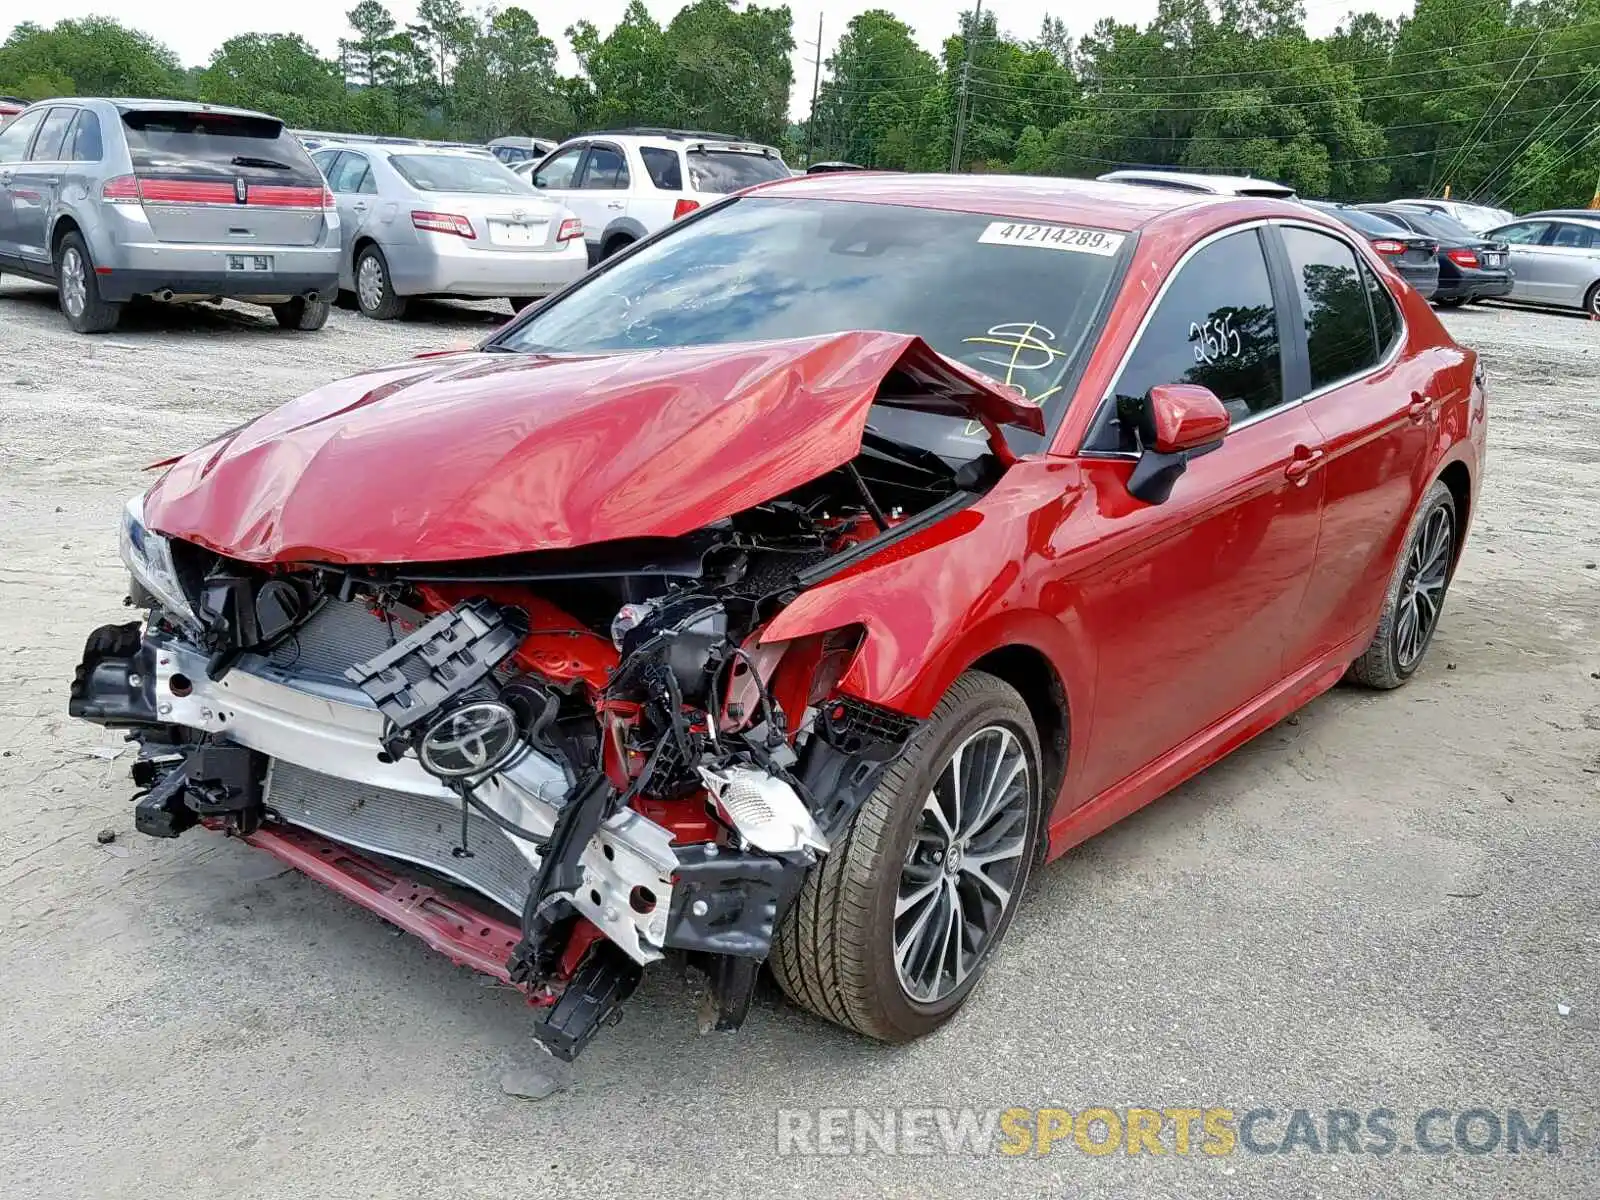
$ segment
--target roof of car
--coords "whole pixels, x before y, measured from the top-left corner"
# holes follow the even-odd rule
[[[1526,214],[1516,219],[1523,220],[1538,218],[1552,218],[1575,219],[1593,222],[1600,222],[1600,210],[1592,209],[1548,209]]]
[[[1181,209],[1229,202],[1234,198],[1068,178],[1003,175],[910,174],[845,171],[805,175],[764,183],[751,190],[770,195],[778,194],[912,206],[1063,223],[1077,223],[1110,230],[1131,231],[1160,216]]]

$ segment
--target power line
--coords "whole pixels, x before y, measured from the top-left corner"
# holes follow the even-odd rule
[[[1507,78],[1488,107],[1481,113],[1478,121],[1442,173],[1447,181],[1452,176],[1458,163],[1463,162],[1481,128],[1497,105],[1506,88],[1521,68],[1520,61]],[[1505,112],[1520,92],[1529,77],[1524,77],[1517,89],[1506,103]],[[1539,41],[1537,37],[1530,41],[1528,50],[1524,52],[1523,59],[1527,58]],[[1432,195],[1435,179],[1435,173],[1431,171],[1427,191]],[[1535,74],[1543,61],[1542,55],[1530,75]]]

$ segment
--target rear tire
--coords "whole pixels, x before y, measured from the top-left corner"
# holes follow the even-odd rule
[[[331,307],[328,301],[318,298],[297,297],[288,301],[270,306],[280,327],[302,331],[315,331],[324,327],[329,318]]]
[[[58,295],[58,305],[69,324],[77,333],[88,334],[109,332],[115,328],[121,316],[122,305],[104,301],[101,297],[97,273],[85,242],[78,232],[70,231],[62,239],[55,253],[55,273]]]
[[[813,867],[780,925],[769,962],[779,985],[793,1001],[825,1019],[875,1039],[899,1043],[925,1035],[949,1020],[971,994],[1018,907],[1039,848],[1041,759],[1037,733],[1023,698],[1008,683],[974,670],[959,678],[823,860]],[[951,797],[949,768],[958,749],[965,754],[970,746],[967,822],[958,802],[933,810]],[[941,926],[957,932],[954,960],[947,957],[952,942],[918,938],[920,929],[936,935]],[[984,798],[1003,794],[1004,801],[987,820],[972,813],[987,808]],[[915,997],[908,975],[923,982],[927,994]],[[992,791],[986,782],[1001,778],[1008,782]],[[938,832],[953,825],[953,838]],[[963,964],[970,938],[971,961]]]
[[[395,293],[386,258],[376,245],[365,246],[357,258],[355,264],[356,298],[359,310],[363,315],[376,320],[392,320],[403,316],[407,306],[407,300]]]
[[[1453,309],[1462,307],[1466,303],[1466,299],[1462,297],[1446,297],[1444,298],[1436,298],[1433,302],[1436,307]]]
[[[608,259],[633,244],[635,239],[627,237],[615,237],[603,245],[600,255],[601,260]]]
[[[1349,667],[1346,681],[1381,690],[1395,689],[1408,681],[1422,662],[1437,626],[1453,568],[1460,535],[1454,497],[1445,482],[1435,481],[1414,518],[1393,573],[1376,633],[1367,650]]]

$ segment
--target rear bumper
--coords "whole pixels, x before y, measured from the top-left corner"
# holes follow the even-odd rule
[[[1490,271],[1458,268],[1453,277],[1445,277],[1442,273],[1434,299],[1470,299],[1502,297],[1511,294],[1515,283],[1514,274],[1508,270]]]
[[[560,249],[528,251],[472,248],[472,243],[451,235],[422,235],[415,246],[383,247],[395,289],[401,295],[441,295],[492,298],[545,296],[565,287],[588,269],[588,256],[582,239],[574,239]]]
[[[1440,275],[1437,260],[1425,266],[1413,266],[1396,262],[1391,262],[1395,269],[1423,298],[1431,298],[1437,291],[1440,280]]]
[[[169,290],[176,295],[198,295],[267,302],[315,293],[321,298],[332,301],[337,293],[337,257],[330,258],[330,270],[314,272],[232,272],[224,270],[200,271],[176,267],[160,269],[101,269],[98,278],[102,295],[107,301],[122,302],[137,296],[157,294]]]

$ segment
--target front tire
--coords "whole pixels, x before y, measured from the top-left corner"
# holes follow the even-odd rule
[[[390,320],[399,318],[404,314],[407,304],[406,299],[395,292],[387,261],[381,250],[376,245],[367,245],[358,256],[354,267],[357,305],[362,315],[378,320]]]
[[[1585,310],[1592,319],[1600,319],[1600,282],[1596,282],[1588,292],[1584,303]]]
[[[272,311],[279,325],[283,328],[307,332],[319,330],[327,324],[331,310],[329,302],[320,298],[297,297],[286,302],[272,305]]]
[[[1365,686],[1385,690],[1400,687],[1415,673],[1425,655],[1437,626],[1452,571],[1459,534],[1454,498],[1447,485],[1437,480],[1427,493],[1413,523],[1393,573],[1376,634],[1366,651],[1350,666],[1345,679]]]
[[[1023,698],[1008,683],[974,670],[958,678],[901,758],[891,765],[842,838],[810,873],[780,926],[769,962],[778,983],[793,1001],[828,1020],[878,1040],[902,1042],[926,1035],[950,1019],[971,994],[1011,921],[1037,856],[1041,815],[1041,757],[1037,733]]]
[[[81,235],[75,230],[65,234],[56,250],[55,269],[59,307],[69,324],[78,333],[89,334],[109,332],[118,324],[122,308],[121,304],[106,302],[101,297],[98,276],[87,247]]]

